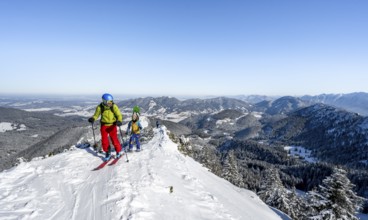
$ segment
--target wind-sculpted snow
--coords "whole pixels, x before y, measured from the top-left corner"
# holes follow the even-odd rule
[[[107,166],[97,172],[91,170],[101,163],[101,155],[97,156],[89,149],[75,149],[46,159],[24,163],[10,170],[0,173],[0,219],[160,219],[250,219],[269,220],[281,218],[267,206],[252,192],[234,186],[228,182],[216,176],[189,157],[185,156],[178,152],[177,147],[166,135],[166,128],[154,129],[154,136],[151,141],[143,145],[141,153],[129,153],[129,162],[125,161],[125,155],[115,166]]]

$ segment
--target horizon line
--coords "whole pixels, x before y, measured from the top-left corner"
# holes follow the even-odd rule
[[[189,98],[202,98],[206,99],[208,98],[227,97],[231,98],[238,97],[245,97],[258,96],[273,97],[277,98],[278,97],[292,96],[293,97],[314,96],[327,95],[339,95],[360,94],[358,93],[368,94],[367,92],[358,91],[360,92],[340,93],[322,93],[314,95],[307,94],[301,95],[276,95],[254,94],[248,94],[226,95],[178,95],[156,94],[128,94],[116,93],[112,95],[117,99],[121,99],[124,95],[126,97],[122,99],[140,98],[153,97],[153,98],[162,97]],[[10,97],[15,98],[69,98],[84,98],[89,97],[87,98],[98,97],[102,95],[95,93],[83,94],[72,94],[52,93],[48,94],[42,93],[26,93],[28,94],[20,93],[0,93],[0,98],[6,98]]]

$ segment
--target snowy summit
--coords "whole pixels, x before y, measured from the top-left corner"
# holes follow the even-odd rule
[[[76,149],[45,159],[22,163],[16,167],[0,173],[0,219],[155,219],[159,220],[186,219],[226,219],[269,220],[281,218],[258,198],[255,193],[235,186],[213,174],[191,158],[183,155],[177,150],[177,145],[170,140],[166,134],[166,128],[154,129],[155,135],[149,143],[142,145],[142,151],[128,154],[129,162],[126,162],[126,154],[114,165],[105,167],[96,171],[91,171],[103,161],[89,149]]]

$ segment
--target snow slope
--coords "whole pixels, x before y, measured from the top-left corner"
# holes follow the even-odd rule
[[[177,145],[167,138],[165,127],[160,130],[155,130],[155,136],[149,143],[142,145],[142,152],[128,154],[129,162],[126,162],[125,154],[115,166],[106,166],[101,170],[91,171],[101,163],[101,157],[93,154],[90,149],[76,149],[45,159],[22,163],[13,169],[0,173],[0,219],[155,219],[159,220],[186,219],[227,219],[252,219],[269,220],[281,218],[258,198],[253,192],[236,187],[213,174],[189,157],[183,156],[177,149]],[[170,186],[174,188],[170,194]]]
[[[0,132],[13,131],[11,130],[22,131],[26,130],[26,126],[23,124],[19,124],[7,122],[0,122]]]
[[[294,157],[300,157],[304,160],[311,163],[316,163],[318,160],[315,158],[311,156],[312,151],[304,148],[305,147],[297,146],[285,146],[284,149],[285,150],[289,152],[290,150],[290,154],[287,155],[291,156],[290,155]]]

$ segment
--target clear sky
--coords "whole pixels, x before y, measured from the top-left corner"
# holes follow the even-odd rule
[[[274,95],[296,95],[330,93],[368,92],[368,0],[348,0],[258,0],[121,0],[117,1],[45,0],[0,0],[0,94],[18,93],[57,94],[99,94],[107,92],[114,94],[165,95],[247,95],[251,94]]]

